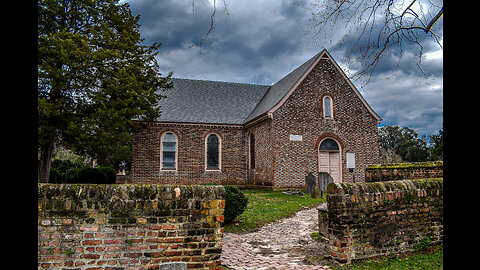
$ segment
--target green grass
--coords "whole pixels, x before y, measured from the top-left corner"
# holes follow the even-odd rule
[[[381,269],[415,269],[430,270],[443,269],[443,247],[439,246],[439,247],[430,248],[427,250],[419,252],[407,253],[379,257],[355,261],[350,264],[347,264],[340,267],[334,267],[334,269],[350,269],[354,270]]]
[[[243,233],[251,232],[269,223],[289,216],[300,210],[312,207],[326,201],[325,196],[321,199],[313,199],[310,195],[300,196],[287,195],[282,193],[281,191],[275,191],[249,189],[247,190],[241,190],[249,200],[247,207],[243,214],[237,217],[237,221],[232,224],[225,225],[224,232]]]

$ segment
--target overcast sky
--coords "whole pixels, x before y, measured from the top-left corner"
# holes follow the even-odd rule
[[[276,82],[317,53],[326,48],[341,67],[348,73],[343,53],[334,39],[343,34],[344,28],[332,29],[331,42],[325,42],[318,37],[314,39],[314,32],[311,28],[311,14],[308,9],[309,1],[267,0],[258,1],[244,0],[226,0],[228,11],[224,10],[223,0],[216,0],[215,28],[201,47],[191,45],[199,43],[209,30],[210,20],[213,10],[212,0],[127,0],[133,13],[140,15],[141,34],[147,45],[156,42],[162,44],[157,59],[163,76],[173,71],[173,77],[270,85]],[[414,129],[420,134],[437,134],[443,123],[443,53],[438,45],[428,39],[423,43],[425,56],[421,63],[427,79],[417,65],[417,58],[405,48],[403,59],[398,66],[398,53],[393,52],[388,54],[377,67],[368,84],[361,88],[362,83],[354,82],[371,107],[383,118],[381,125],[392,125],[407,126]],[[396,69],[395,76],[391,76]]]

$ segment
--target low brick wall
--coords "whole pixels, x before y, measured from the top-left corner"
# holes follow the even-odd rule
[[[408,180],[368,183],[330,183],[327,189],[328,225],[328,233],[331,256],[337,260],[349,262],[353,259],[358,259],[393,253],[399,253],[414,250],[420,243],[437,244],[443,242],[443,179],[420,179],[418,180]]]
[[[100,270],[127,269],[132,270],[159,269],[159,264],[163,262],[181,261],[186,262],[189,269],[220,269],[220,257],[222,246],[225,197],[224,186],[173,186],[151,185],[119,185],[67,184],[60,185],[50,184],[38,184],[38,269],[63,269]]]
[[[443,161],[432,161],[430,162],[420,162],[402,163],[380,164],[376,164],[370,165],[366,168],[365,173],[365,182],[391,181],[393,180],[416,179],[439,178],[443,177]]]

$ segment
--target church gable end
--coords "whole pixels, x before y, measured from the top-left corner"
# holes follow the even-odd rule
[[[378,125],[381,119],[369,106],[331,57],[325,52],[314,63],[280,102],[271,110],[274,142],[275,169],[274,176],[276,186],[287,186],[291,185],[300,187],[304,185],[304,177],[310,172],[316,174],[322,170],[319,163],[319,140],[331,138],[342,145],[339,154],[333,162],[339,162],[336,168],[338,177],[337,181],[347,182],[364,181],[364,170],[367,164],[378,162]],[[357,167],[352,171],[346,168],[346,153],[354,153]]]

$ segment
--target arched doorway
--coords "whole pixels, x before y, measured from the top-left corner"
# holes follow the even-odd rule
[[[319,172],[325,172],[329,173],[332,178],[333,178],[334,182],[342,182],[342,173],[341,166],[342,162],[341,157],[341,150],[339,144],[335,139],[331,138],[325,138],[320,142],[318,150],[318,156]]]

